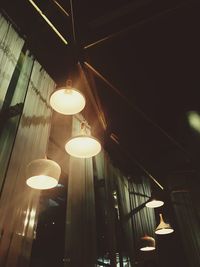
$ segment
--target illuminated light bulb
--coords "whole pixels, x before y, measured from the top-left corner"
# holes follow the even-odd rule
[[[141,243],[140,250],[143,251],[151,251],[155,250],[155,239],[152,237],[145,235],[145,236],[141,238]]]
[[[71,115],[76,114],[82,111],[85,106],[86,103],[85,98],[82,94],[81,92],[80,92],[76,89],[71,87],[71,80],[69,80],[68,79],[66,88],[61,88],[53,93],[50,98],[50,104],[53,109],[59,113],[66,115]]]
[[[29,187],[40,190],[49,189],[57,186],[59,178],[61,173],[61,169],[59,165],[55,162],[51,160],[45,159],[38,159],[29,163],[27,167],[27,178],[26,183]]]
[[[151,200],[145,204],[146,207],[151,208],[156,208],[160,207],[164,205],[164,202],[160,200],[153,199]]]
[[[159,214],[160,216],[160,222],[155,231],[155,233],[161,235],[169,234],[173,232],[174,232],[174,230],[170,225],[170,224],[164,222],[162,215],[163,214]]]

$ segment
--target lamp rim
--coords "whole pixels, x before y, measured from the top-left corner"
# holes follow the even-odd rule
[[[156,247],[154,246],[143,246],[145,247],[141,247],[140,250],[143,251],[152,251],[156,249]]]
[[[154,198],[150,198],[152,199],[149,199],[147,203],[145,205],[146,207],[151,208],[158,208],[164,205],[164,201],[159,199]],[[149,204],[151,203],[154,202],[155,203],[156,201],[157,205],[154,207],[150,206]],[[160,205],[157,204],[160,203]]]
[[[79,90],[78,89],[73,87],[69,88],[68,88],[64,86],[63,86],[61,87],[60,87],[56,89],[50,94],[49,99],[50,99],[53,94],[61,90],[70,90],[78,92],[80,95],[81,93],[81,95],[84,99],[86,103],[86,98],[84,94]]]
[[[55,161],[51,159],[45,158],[36,158],[38,159],[34,159],[29,162],[27,166],[28,169],[29,165],[31,165],[31,164],[36,162],[39,161],[37,162],[42,161],[50,161],[55,165],[57,165],[57,168],[58,166],[61,171],[61,168],[59,164]]]
[[[171,227],[165,227],[157,229],[156,228],[155,233],[158,234],[162,235],[172,233],[174,232],[174,229]],[[162,230],[170,230],[170,232],[166,233],[160,233],[158,232]]]
[[[95,137],[91,136],[93,135],[87,134],[80,134],[72,136],[66,140],[65,147],[66,152],[71,156],[79,158],[90,158],[97,155],[101,150],[102,148],[101,142]],[[91,156],[87,156],[79,155],[76,153],[71,153],[68,149],[68,148],[70,144],[70,143],[77,142],[79,138],[85,139],[84,138],[90,139],[93,143],[94,144],[97,146],[98,146],[98,150],[96,149],[95,153],[93,152],[88,154]]]
[[[99,143],[101,145],[100,141],[95,137],[89,134],[80,134],[72,136],[66,140],[66,143],[72,140],[73,139],[81,137],[85,137],[93,139]]]
[[[47,175],[37,175],[33,176],[30,176],[26,181],[27,186],[28,186],[33,189],[40,190],[46,190],[51,189],[57,186],[58,182],[58,180],[54,177]],[[44,176],[49,179],[50,179],[52,183],[51,186],[45,187],[47,186],[41,186],[39,187],[34,185],[34,182],[37,181],[37,180],[42,178]]]

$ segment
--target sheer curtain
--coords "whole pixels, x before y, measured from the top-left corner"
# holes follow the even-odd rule
[[[5,179],[5,183],[3,189],[0,201],[0,228],[1,232],[0,249],[0,265],[5,267],[28,266],[31,249],[32,241],[34,237],[38,211],[38,202],[40,194],[40,191],[30,189],[26,184],[26,179],[25,172],[27,164],[32,160],[39,158],[43,158],[45,155],[49,134],[51,119],[51,109],[48,102],[50,94],[51,94],[55,86],[53,81],[37,61],[35,61],[34,64],[31,77],[29,84],[23,111],[20,121],[8,168]],[[20,85],[13,100],[14,102],[19,96],[24,97],[24,92],[20,91],[21,86]]]
[[[117,248],[117,242],[116,231],[117,233],[116,224],[116,216],[115,203],[114,199],[113,194],[116,189],[115,184],[115,180],[116,178],[114,170],[115,170],[110,162],[109,158],[105,151],[102,150],[94,159],[94,166],[96,181],[96,198],[98,206],[98,214],[100,222],[98,231],[102,233],[98,235],[104,236],[104,240],[99,243],[99,247],[103,247],[99,251],[99,264],[106,261],[110,263],[110,266],[116,266],[117,262],[116,256],[118,251]]]
[[[92,158],[86,159],[81,159],[73,157],[70,157],[69,164],[68,189],[67,204],[66,235],[65,266],[75,267],[80,266],[94,267],[96,262],[96,240],[95,217],[94,183],[93,171]],[[80,127],[82,119],[83,119],[81,115],[79,116],[77,115],[73,117],[72,128],[72,135],[80,134]]]
[[[131,207],[131,212],[133,224],[134,234],[134,239],[137,245],[138,243],[139,245],[140,238],[144,236],[146,234],[152,237],[155,237],[155,233],[156,223],[154,209],[147,208],[144,203],[150,198],[151,194],[151,189],[149,180],[145,177],[143,177],[136,183],[133,178],[133,180],[129,182],[130,199]]]
[[[117,183],[119,196],[119,203],[120,217],[122,222],[122,226],[124,234],[124,238],[127,245],[127,249],[131,262],[131,266],[134,266],[135,254],[134,239],[134,231],[132,223],[131,213],[132,211],[130,202],[129,187],[129,183],[127,177],[126,177],[118,170],[116,170],[117,179]]]
[[[132,179],[125,177],[119,173],[117,181],[118,181],[118,188],[121,200],[121,214],[123,222],[124,230],[127,241],[129,251],[131,258],[132,266],[135,260],[139,259],[140,255],[139,250],[140,238],[144,236],[144,235],[148,235],[153,237],[155,236],[154,232],[156,227],[155,214],[153,209],[150,209],[145,206],[145,202],[148,200],[151,195],[150,184],[147,178],[144,177],[140,179]]]
[[[3,123],[0,134],[0,189],[5,178],[4,177],[6,172],[7,166],[12,148],[13,146],[16,133],[23,105],[25,98],[32,69],[33,63],[33,57],[30,55],[28,50],[24,56],[23,54],[22,67],[19,71],[20,71],[19,77],[17,77],[18,81],[15,81],[14,85],[14,87],[16,83],[16,87],[14,88],[11,102],[9,106],[9,108],[11,108],[15,107],[16,113],[13,117],[9,118]]]
[[[200,216],[199,208],[200,198],[198,190],[191,192],[185,190],[173,191],[171,195],[178,224],[180,231],[186,257],[187,257],[188,261],[190,267],[196,267],[200,266]],[[195,199],[195,204],[194,202]]]
[[[24,41],[16,32],[12,27],[10,23],[0,14],[0,110],[2,107],[3,103],[6,93],[8,87],[14,70],[17,64],[18,59],[24,43]]]

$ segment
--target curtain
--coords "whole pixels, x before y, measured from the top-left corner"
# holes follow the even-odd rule
[[[40,194],[40,191],[29,188],[26,184],[26,177],[25,173],[27,164],[32,160],[39,158],[43,158],[45,155],[49,134],[51,119],[51,109],[48,103],[49,97],[55,86],[53,81],[37,61],[35,61],[33,66],[31,78],[29,84],[23,111],[20,121],[10,160],[0,201],[0,229],[1,233],[0,246],[0,266],[9,267],[13,267],[28,266],[31,250],[32,241],[36,233],[35,231],[36,227],[38,211],[38,202]],[[13,98],[13,104],[19,98],[24,96],[24,92],[19,90],[25,81],[21,80],[18,84],[18,87],[15,95]]]
[[[143,203],[147,202],[151,195],[151,189],[149,180],[145,177],[142,177],[137,183],[133,181],[135,180],[129,182],[130,197],[131,205],[131,210],[133,222],[134,234],[134,238],[137,243],[138,244],[141,237],[142,237],[146,234],[154,238],[155,234],[156,223],[154,209],[147,208]]]
[[[97,223],[98,231],[98,239],[99,237],[98,244],[99,248],[98,253],[98,261],[101,267],[101,263],[108,263],[112,266],[116,266],[117,262],[116,261],[116,256],[118,251],[117,248],[117,242],[116,231],[117,233],[116,224],[116,216],[115,203],[113,195],[114,191],[116,190],[114,181],[115,177],[113,170],[114,170],[112,165],[110,162],[109,158],[103,149],[98,155],[94,157],[94,166],[96,182],[96,200],[97,204],[96,207],[98,210],[98,219]],[[102,240],[102,236],[104,237]]]
[[[79,266],[88,267],[94,267],[96,260],[96,246],[95,211],[94,188],[93,170],[92,158],[86,159],[81,159],[73,157],[70,157],[69,164],[68,188],[67,205],[66,232],[65,266],[75,267]],[[73,116],[72,129],[72,135],[80,134],[80,127],[82,116]]]
[[[141,259],[140,251],[139,250],[140,238],[144,236],[144,235],[148,235],[155,238],[155,233],[154,233],[156,225],[155,216],[154,210],[146,207],[145,202],[150,198],[151,194],[150,184],[148,179],[144,177],[140,179],[136,182],[136,179],[128,179],[119,173],[118,178],[119,191],[121,199],[121,215],[124,222],[124,230],[128,245],[128,248],[130,253],[132,265],[134,265],[134,261]]]
[[[178,225],[180,230],[182,240],[184,249],[184,253],[188,259],[188,263],[190,267],[200,267],[200,218],[199,207],[200,199],[199,195],[198,190],[192,194],[188,191],[181,190],[172,192],[171,196],[177,220]],[[195,198],[195,203],[193,202]]]
[[[132,211],[130,203],[129,186],[128,179],[118,170],[116,170],[116,174],[117,182],[119,197],[119,203],[120,217],[124,234],[124,241],[126,244],[126,248],[131,261],[131,266],[134,266],[135,254],[134,240],[133,239],[134,233],[134,229],[133,229],[131,213]]]
[[[13,146],[16,133],[24,102],[32,69],[33,63],[33,57],[30,55],[28,50],[25,55],[21,53],[22,61],[22,67],[19,69],[20,73],[12,85],[13,92],[11,101],[6,113],[7,114],[9,113],[8,110],[12,110],[15,115],[5,118],[2,122],[2,127],[0,133],[0,152],[1,150],[0,157],[0,189],[3,183],[11,151]]]
[[[6,20],[0,13],[0,108],[1,110],[3,104],[7,89],[9,85],[12,75],[17,64],[18,59],[24,43],[24,40],[21,38],[19,36],[12,27],[10,23],[6,21]]]

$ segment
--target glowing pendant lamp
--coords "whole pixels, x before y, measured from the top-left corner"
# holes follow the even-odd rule
[[[30,187],[32,188],[41,190],[53,188],[53,187],[57,186],[59,178],[61,173],[61,169],[59,165],[55,162],[51,160],[45,159],[38,159],[30,162],[27,167],[27,177],[26,184]]]
[[[156,234],[162,235],[169,234],[173,232],[174,232],[174,230],[170,225],[170,224],[165,223],[163,219],[162,214],[159,214],[160,218],[160,223],[157,227],[155,231]]]
[[[61,88],[53,93],[50,98],[50,104],[53,109],[59,113],[66,115],[71,115],[76,114],[83,110],[84,107],[86,102],[84,97],[81,92],[74,88],[72,88],[72,82],[71,80],[67,80],[66,88]]]
[[[99,141],[94,137],[87,133],[87,127],[88,127],[84,121],[82,124],[81,122],[81,134],[73,137],[71,138],[66,142],[65,149],[68,154],[74,157],[81,158],[89,158],[94,156],[98,154],[101,150],[101,145]]]
[[[155,250],[155,240],[154,238],[147,235],[145,235],[145,236],[141,238],[141,243],[140,250],[143,251],[151,251]]]
[[[160,207],[164,205],[164,202],[160,200],[154,199],[152,199],[146,203],[145,206],[149,208],[156,208]]]

